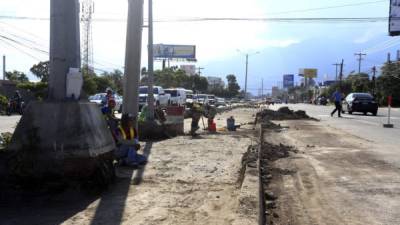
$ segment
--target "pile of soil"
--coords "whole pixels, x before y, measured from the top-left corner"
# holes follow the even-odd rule
[[[257,120],[263,122],[265,122],[271,120],[290,120],[309,119],[313,119],[307,115],[305,111],[300,110],[296,111],[291,110],[287,107],[281,107],[280,109],[276,111],[268,109],[266,109],[258,113],[257,114]]]

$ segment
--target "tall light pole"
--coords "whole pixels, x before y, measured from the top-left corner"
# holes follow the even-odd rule
[[[154,119],[154,101],[153,84],[154,80],[153,76],[154,70],[153,46],[153,7],[152,0],[147,1],[149,5],[148,26],[148,101],[147,99],[149,112],[148,115],[148,120],[153,121]]]
[[[248,74],[249,60],[249,56],[260,54],[260,52],[250,53],[251,54],[247,53],[243,53],[242,51],[238,50],[236,50],[240,53],[246,56],[246,62],[245,79],[245,89],[244,98],[247,99],[247,84]]]

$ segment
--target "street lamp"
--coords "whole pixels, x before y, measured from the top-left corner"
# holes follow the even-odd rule
[[[247,86],[248,70],[248,65],[249,61],[248,63],[249,56],[260,54],[260,52],[258,51],[254,53],[245,53],[238,49],[236,50],[241,54],[246,56],[246,63],[245,80],[245,90],[244,97],[246,101],[247,97]]]

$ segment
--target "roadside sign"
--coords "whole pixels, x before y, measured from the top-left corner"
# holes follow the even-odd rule
[[[389,25],[389,35],[392,36],[396,36],[400,35],[400,0],[391,0],[390,2],[390,6]]]
[[[305,69],[300,69],[299,72],[299,76],[302,76],[306,78],[316,78],[318,73],[318,70],[317,69],[309,68],[303,68]]]

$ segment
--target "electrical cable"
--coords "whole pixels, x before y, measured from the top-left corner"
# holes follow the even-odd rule
[[[36,60],[40,61],[42,60],[25,51],[19,48],[13,44],[6,41],[7,40],[1,39],[0,38],[0,42],[2,42],[6,44],[6,45],[11,47],[24,54],[25,55],[26,55]]]

